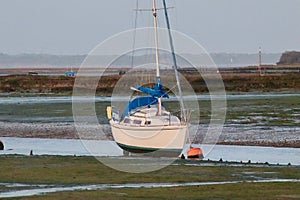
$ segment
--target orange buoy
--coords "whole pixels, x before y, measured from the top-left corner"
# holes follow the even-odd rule
[[[190,147],[190,148],[187,152],[187,157],[190,158],[197,158],[201,159],[205,156],[203,156],[203,153],[201,149],[202,148],[196,148]]]

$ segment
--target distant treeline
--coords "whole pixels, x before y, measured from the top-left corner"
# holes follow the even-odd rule
[[[83,62],[87,55],[61,55],[39,54],[21,54],[15,55],[1,54],[0,52],[0,66],[4,66],[8,67],[13,66],[80,66],[82,62]],[[90,60],[89,64],[94,65],[101,65],[109,63],[111,60],[115,60],[115,58],[119,58],[115,62],[116,67],[122,66],[123,67],[130,67],[133,61],[135,65],[139,65],[147,63],[152,63],[155,59],[155,55],[151,53],[146,55],[135,54],[132,60],[132,54],[130,54],[118,57],[114,56],[95,56]],[[224,53],[213,53],[210,55],[213,60],[218,66],[239,66],[258,64],[258,54],[246,54]],[[184,58],[188,58],[192,60],[199,61],[201,62],[201,58],[207,57],[203,55],[182,54],[182,58],[178,58],[180,66],[188,65]],[[274,64],[278,62],[281,54],[277,53],[271,54],[263,54],[263,63],[270,64]],[[161,62],[166,63],[172,63],[172,58],[166,53],[161,53]],[[200,63],[194,63],[197,64],[202,64]]]
[[[57,55],[41,54],[22,54],[14,55],[0,54],[0,65],[5,66],[22,66],[26,65],[31,66],[43,65],[52,66],[60,66],[77,65],[83,61],[86,56],[84,55],[65,55],[61,56]]]
[[[300,64],[300,52],[292,51],[288,52],[283,53],[281,57],[279,62],[277,64],[283,65],[287,65]]]

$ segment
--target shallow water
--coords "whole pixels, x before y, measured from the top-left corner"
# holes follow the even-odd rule
[[[5,151],[0,151],[0,155],[3,154],[14,154],[29,155],[32,149],[33,155],[67,155],[88,156],[92,155],[97,156],[123,156],[123,151],[117,146],[115,142],[111,141],[84,140],[68,139],[50,139],[28,138],[14,138],[4,137],[0,139],[4,143],[5,147]],[[90,151],[91,149],[94,151],[89,152],[85,147],[84,144],[88,146]]]
[[[58,186],[48,185],[50,186],[41,185],[34,189],[27,189],[0,193],[0,198],[21,197],[29,196],[38,195],[49,193],[61,192],[72,191],[97,190],[120,189],[129,188],[133,189],[146,188],[158,188],[181,187],[193,186],[210,185],[222,185],[226,184],[249,183],[270,183],[275,182],[273,183],[296,182],[300,182],[300,179],[265,179],[267,180],[235,181],[213,182],[201,182],[179,183],[147,183],[125,184],[103,184],[91,185],[69,186]]]
[[[5,150],[0,152],[0,154],[16,154],[29,155],[32,149],[34,155],[66,155],[89,156],[123,156],[123,151],[112,141],[90,140],[59,139],[47,139],[25,138],[16,138],[2,137],[1,139],[5,145]],[[263,163],[267,162],[271,164],[286,164],[290,163],[293,165],[300,165],[300,148],[280,148],[268,147],[246,146],[237,146],[217,145],[213,146],[209,145],[193,145],[202,148],[206,160],[208,159],[218,161],[221,157],[223,161],[234,161],[241,162],[239,161],[248,162],[250,159],[252,163],[257,163],[255,162]]]

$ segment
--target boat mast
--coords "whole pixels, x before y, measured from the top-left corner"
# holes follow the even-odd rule
[[[166,4],[166,0],[163,0],[163,3],[165,15],[167,26],[169,37],[170,46],[173,60],[174,65],[174,69],[177,83],[178,90],[179,90],[180,101],[181,113],[181,118],[186,122],[187,122],[187,118],[185,110],[185,106],[184,105],[182,91],[179,76],[177,63],[174,46],[172,37],[171,28],[168,15],[167,9],[168,9]]]
[[[156,0],[152,0],[152,5],[153,21],[154,29],[155,45],[155,49],[156,67],[156,84],[161,84],[160,77],[159,61],[158,48],[158,41],[157,24],[157,15]],[[161,97],[159,97],[158,100],[158,110],[157,115],[161,115]]]
[[[259,76],[262,76],[262,54],[261,47],[259,47],[259,63],[258,68]]]

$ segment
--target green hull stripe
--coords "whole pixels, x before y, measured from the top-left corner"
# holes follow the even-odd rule
[[[173,153],[179,152],[179,153],[183,150],[181,149],[164,149],[154,148],[140,147],[128,145],[123,144],[119,143],[117,143],[119,147],[120,146],[123,149],[130,152],[141,153],[145,153],[158,151],[159,150],[161,152],[175,152]]]

